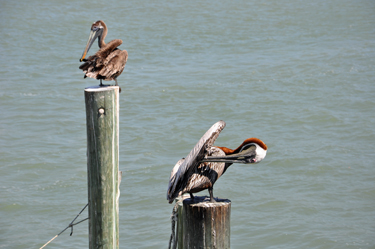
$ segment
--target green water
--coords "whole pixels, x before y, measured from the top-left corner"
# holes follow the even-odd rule
[[[175,163],[187,154],[207,129],[218,120],[225,120],[227,125],[215,145],[235,148],[247,137],[260,137],[269,147],[267,157],[258,165],[233,165],[215,185],[214,195],[232,200],[231,233],[231,248],[375,248],[375,60],[375,1],[334,0],[330,1],[221,1],[211,2],[189,1],[30,1],[0,1],[1,38],[0,43],[0,109],[0,248],[38,248],[66,227],[87,202],[86,129],[83,89],[99,83],[93,79],[83,79],[79,61],[93,22],[102,18],[110,29],[106,41],[118,38],[124,40],[120,48],[128,50],[129,58],[123,74],[117,79],[122,91],[120,98],[120,168],[123,172],[120,202],[120,248],[167,248],[170,232],[170,216],[172,209],[165,198],[170,172]],[[67,230],[46,248],[88,248],[88,226],[86,222],[76,226],[72,237]],[[94,43],[91,53],[98,49]]]

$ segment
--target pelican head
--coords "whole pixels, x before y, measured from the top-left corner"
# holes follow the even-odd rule
[[[84,51],[80,60],[80,62],[84,61],[84,59],[86,55],[91,47],[94,41],[99,37],[98,42],[100,48],[101,46],[101,42],[104,38],[104,36],[103,34],[106,29],[106,26],[103,21],[99,20],[92,24],[91,29],[90,35],[88,40]]]
[[[208,156],[200,162],[211,162],[236,163],[241,163],[245,164],[252,163],[257,163],[261,161],[265,158],[267,151],[267,147],[265,143],[259,139],[255,138],[249,138],[244,141],[237,149],[233,150],[229,149],[225,147],[217,147],[222,150],[227,155],[219,157],[212,156]]]

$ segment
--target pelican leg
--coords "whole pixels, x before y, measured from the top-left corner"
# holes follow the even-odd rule
[[[113,79],[115,80],[115,86],[118,86],[117,79]],[[119,93],[121,93],[121,87],[119,87]]]
[[[213,188],[211,187],[209,188],[208,189],[210,196],[210,202],[214,202],[212,203],[216,202],[213,196]]]
[[[193,201],[194,197],[192,193],[188,193],[190,194],[190,197]]]
[[[102,79],[100,79],[100,85],[98,86],[103,86],[102,81]]]

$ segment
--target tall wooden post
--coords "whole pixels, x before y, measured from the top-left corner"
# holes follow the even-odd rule
[[[119,86],[112,86],[110,87],[90,87],[85,89],[86,118],[87,128],[87,157],[88,179],[89,220],[89,249],[106,248],[119,248],[119,198],[120,194],[119,187],[120,182],[119,165]]]
[[[178,212],[179,216],[178,219],[178,223],[182,223],[182,227],[178,224],[177,234],[178,234],[178,249],[199,248],[230,248],[230,221],[231,201],[227,199],[217,199],[215,204],[208,202],[209,198],[207,197],[203,197],[195,196],[194,199],[190,199],[190,198],[183,200],[182,213],[180,208]]]

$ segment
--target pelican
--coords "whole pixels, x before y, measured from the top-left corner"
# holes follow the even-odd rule
[[[258,138],[248,138],[237,148],[233,150],[225,147],[216,147],[212,145],[226,125],[224,121],[219,121],[212,126],[202,137],[188,155],[187,157],[178,161],[172,170],[170,177],[167,193],[167,199],[171,204],[175,198],[185,193],[189,193],[191,198],[194,198],[193,194],[203,190],[208,189],[210,197],[210,202],[215,202],[213,195],[213,186],[220,176],[224,174],[228,167],[234,163],[257,163],[265,158],[267,150],[266,144]]]
[[[121,50],[116,48],[122,44],[122,40],[118,39],[112,40],[107,45],[104,41],[107,34],[107,26],[102,20],[98,20],[92,24],[89,38],[81,58],[80,57],[80,62],[85,62],[78,68],[83,70],[85,74],[84,78],[88,77],[98,79],[100,80],[100,86],[103,86],[102,81],[103,80],[109,81],[114,79],[116,87],[117,85],[118,87],[117,78],[123,71],[128,58],[128,54],[126,50]],[[99,51],[93,55],[85,59],[86,55],[91,47],[96,38],[98,38]]]

